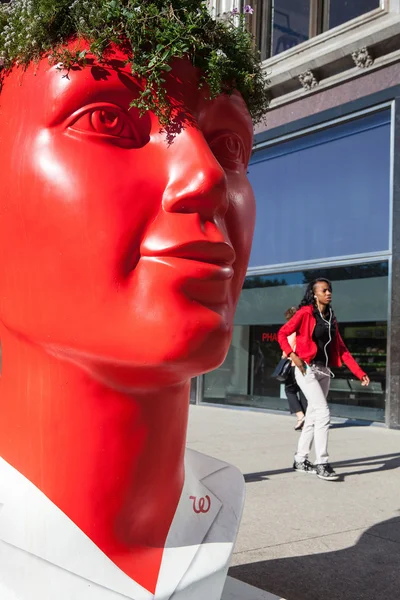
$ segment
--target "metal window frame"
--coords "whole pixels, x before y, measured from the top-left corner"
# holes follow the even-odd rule
[[[392,383],[391,379],[392,371],[391,365],[392,357],[391,346],[392,348],[392,326],[393,322],[392,305],[393,283],[393,235],[394,213],[395,191],[395,157],[396,125],[396,100],[391,101],[391,127],[390,150],[390,211],[389,220],[390,224],[389,239],[390,256],[388,260],[388,286],[387,329],[388,333],[387,337],[386,358],[386,387],[385,410],[385,423],[387,427],[392,426],[391,417],[391,401]]]
[[[311,38],[318,36],[323,30],[323,0],[310,0],[310,13],[309,36]]]
[[[307,261],[295,262],[261,266],[257,267],[250,267],[246,273],[246,277],[265,275],[273,275],[308,270],[324,269],[331,268],[375,263],[388,261],[391,257],[391,250],[372,253],[363,253],[355,255],[345,255],[337,257],[330,257],[326,259],[315,259]],[[391,215],[389,215],[389,220],[391,219]]]
[[[253,147],[253,154],[263,149],[274,145],[310,134],[315,132],[324,130],[336,125],[350,121],[352,121],[363,116],[387,109],[392,110],[394,100],[387,100],[371,106],[354,111],[350,113],[327,120],[317,124],[313,125],[270,139],[256,143]]]
[[[254,27],[254,31],[256,38],[256,44],[260,52],[262,62],[271,56],[272,46],[272,37],[273,15],[273,4],[274,0],[256,0],[257,5],[256,22]]]
[[[329,30],[329,18],[331,0],[322,0],[322,29],[321,33]]]

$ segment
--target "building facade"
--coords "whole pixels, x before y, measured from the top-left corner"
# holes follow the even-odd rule
[[[254,150],[248,173],[257,201],[257,217],[252,256],[237,312],[231,348],[223,366],[194,381],[192,389],[192,402],[288,410],[283,387],[270,376],[280,357],[276,333],[283,323],[285,309],[299,303],[307,283],[317,276],[328,277],[333,283],[334,307],[345,343],[372,380],[370,388],[363,388],[345,368],[336,371],[331,383],[330,402],[332,414],[341,417],[385,422],[388,427],[400,428],[400,345],[397,338],[400,327],[400,0],[255,0],[248,2],[218,0],[213,3],[217,16],[250,3],[254,10],[248,21],[262,55],[264,69],[270,81],[271,103],[265,122],[256,129]]]

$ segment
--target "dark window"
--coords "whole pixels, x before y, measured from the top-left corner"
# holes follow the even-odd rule
[[[327,5],[326,9],[327,19],[325,29],[331,29],[357,17],[378,8],[380,3],[379,0],[331,0],[326,3]]]
[[[250,21],[249,25],[257,40],[261,55],[263,60],[289,49],[315,36],[380,7],[380,0],[253,0],[254,14]]]

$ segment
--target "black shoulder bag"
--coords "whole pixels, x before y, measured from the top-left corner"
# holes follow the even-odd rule
[[[279,362],[274,371],[272,375],[272,377],[276,378],[277,380],[284,383],[289,375],[291,367],[291,360],[287,358],[282,358]]]

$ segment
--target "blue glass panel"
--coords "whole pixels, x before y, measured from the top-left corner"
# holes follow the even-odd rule
[[[385,110],[266,148],[254,153],[249,169],[249,178],[255,193],[257,204],[257,218],[250,267],[389,250],[390,186],[390,110]]]

